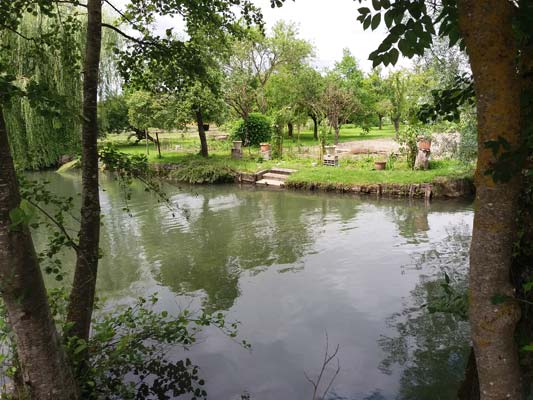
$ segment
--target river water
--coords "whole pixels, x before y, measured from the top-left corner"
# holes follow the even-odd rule
[[[240,320],[239,337],[252,343],[250,352],[217,331],[208,329],[189,351],[172,351],[173,356],[187,357],[200,366],[210,400],[240,399],[244,393],[254,400],[280,399],[311,400],[313,389],[305,376],[315,379],[320,372],[327,336],[330,352],[338,345],[338,363],[340,370],[327,399],[379,400],[400,399],[454,399],[468,352],[468,326],[451,315],[429,314],[424,306],[428,297],[438,294],[444,271],[457,280],[466,275],[473,214],[471,205],[463,202],[432,202],[429,206],[421,201],[389,200],[226,186],[167,187],[167,192],[179,210],[171,210],[137,186],[129,203],[130,214],[123,211],[125,200],[119,186],[108,176],[103,176],[101,198],[104,221],[101,244],[104,253],[98,279],[98,294],[111,307],[133,301],[137,297],[158,293],[162,307],[173,313],[185,307],[225,312],[227,320]],[[79,176],[38,173],[37,178],[49,180],[52,190],[65,195],[75,195],[81,190]],[[325,371],[324,386],[337,368],[336,361]],[[65,253],[64,261],[69,266],[74,255]],[[45,240],[37,235],[38,246]]]

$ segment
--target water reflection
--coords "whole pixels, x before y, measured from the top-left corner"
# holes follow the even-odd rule
[[[120,189],[111,178],[104,176],[102,182],[102,211],[104,218],[101,247],[104,253],[98,280],[98,295],[116,302],[158,291],[166,308],[203,305],[211,310],[226,310],[229,318],[241,321],[240,335],[252,343],[253,351],[248,353],[226,338],[210,331],[187,355],[201,367],[211,399],[239,399],[242,393],[249,392],[252,399],[309,399],[312,390],[303,373],[313,374],[320,369],[326,329],[332,346],[339,344],[341,371],[331,391],[330,399],[382,400],[397,399],[454,398],[444,386],[456,387],[463,360],[461,350],[468,343],[461,323],[448,316],[430,316],[417,310],[439,287],[433,281],[445,269],[464,275],[467,262],[462,255],[468,245],[472,214],[468,204],[445,202],[425,203],[279,191],[257,190],[232,186],[169,188],[172,199],[182,211],[172,212],[140,187],[134,187],[129,216],[122,210],[124,203]],[[54,188],[68,195],[80,190],[78,178],[48,174]],[[65,264],[73,263],[73,254],[65,254]]]
[[[453,399],[457,397],[458,388],[463,376],[470,349],[468,324],[459,316],[441,313],[430,314],[424,306],[432,300],[442,295],[443,277],[445,273],[451,276],[459,277],[459,285],[466,285],[464,277],[467,271],[470,233],[470,227],[465,224],[448,226],[446,238],[441,242],[433,244],[429,249],[421,253],[414,253],[411,267],[420,270],[425,269],[426,273],[420,277],[420,281],[403,304],[403,310],[388,317],[388,324],[396,330],[396,336],[383,336],[378,340],[386,355],[379,368],[385,373],[391,374],[395,365],[402,367],[398,399],[406,400],[427,399]]]

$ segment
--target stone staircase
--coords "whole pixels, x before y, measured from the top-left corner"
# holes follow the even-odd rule
[[[262,174],[261,179],[256,181],[256,185],[272,186],[277,187],[284,187],[288,176],[297,171],[296,170],[281,168],[273,168]]]

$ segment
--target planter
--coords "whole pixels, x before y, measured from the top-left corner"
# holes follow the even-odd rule
[[[271,147],[270,143],[260,143],[260,151],[262,152],[266,152],[270,151],[270,147]]]
[[[241,150],[242,146],[242,141],[233,141],[233,149],[237,150]]]
[[[203,124],[203,127],[204,131],[209,131],[210,125],[208,124]]]
[[[375,170],[385,170],[386,166],[386,161],[376,161],[374,162]]]
[[[325,150],[327,155],[335,155],[336,150],[336,146],[325,146]]]
[[[431,142],[432,141],[428,140],[423,139],[425,140],[420,140],[418,143],[418,149],[420,150],[424,150],[429,151],[431,147]]]

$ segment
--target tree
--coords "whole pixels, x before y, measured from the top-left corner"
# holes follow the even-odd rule
[[[334,129],[335,135],[335,144],[338,144],[341,125],[347,121],[359,108],[359,104],[350,91],[342,84],[342,80],[340,76],[334,73],[330,73],[325,79],[325,87],[320,101],[323,114],[327,117],[330,125]]]
[[[228,77],[225,83],[225,94],[226,100],[235,113],[244,119],[255,109],[265,113],[268,107],[265,95],[265,88],[273,74],[283,68],[295,68],[304,64],[312,54],[312,46],[304,40],[298,38],[298,31],[294,25],[279,22],[273,27],[271,36],[266,37],[258,30],[249,31],[246,38],[234,42],[230,57],[224,68]]]
[[[35,101],[39,96],[39,84],[31,85],[31,94],[16,85],[16,76],[7,74],[6,60],[3,53],[0,57],[0,188],[0,270],[1,294],[6,307],[9,322],[14,332],[18,358],[22,367],[25,385],[31,388],[31,397],[40,399],[49,400],[60,398],[67,399],[78,399],[78,391],[76,383],[50,312],[44,283],[28,226],[28,217],[21,199],[4,117],[4,106],[15,96],[26,96]],[[48,15],[53,15],[54,7],[46,2],[21,2],[2,3],[0,7],[0,26],[3,34],[7,30],[18,32],[20,20],[24,12],[31,6]],[[54,40],[41,42],[44,48]],[[52,101],[53,93],[49,91],[48,98]],[[55,39],[52,33],[48,38]]]
[[[390,74],[387,80],[387,83],[390,88],[389,97],[391,117],[397,136],[398,134],[402,117],[404,117],[407,112],[408,106],[407,91],[408,93],[408,77],[404,71],[398,71]]]
[[[377,67],[373,69],[364,81],[365,89],[367,91],[370,98],[370,109],[377,114],[378,120],[378,126],[381,131],[384,117],[391,114],[393,106],[389,94],[390,88],[382,77],[381,74],[381,69]]]
[[[128,106],[124,94],[117,95],[113,95],[106,98],[98,103],[98,108],[99,126],[102,133],[118,133],[126,131],[130,125],[128,118]]]
[[[201,145],[200,154],[204,157],[209,157],[207,141],[205,131],[205,123],[212,122],[219,124],[223,123],[226,112],[226,105],[221,97],[212,92],[214,91],[199,82],[196,82],[181,94],[177,102],[178,112],[177,122],[181,125],[185,125],[192,120],[196,120]]]
[[[436,34],[434,24],[439,23],[439,35],[448,38],[451,46],[457,44],[466,49],[470,59],[477,105],[478,135],[478,159],[476,173],[476,211],[470,261],[470,294],[469,313],[481,395],[481,399],[523,398],[518,352],[514,336],[516,326],[520,318],[520,309],[513,297],[515,293],[509,279],[516,231],[516,220],[518,200],[523,189],[521,173],[525,159],[532,154],[526,140],[530,138],[531,103],[520,99],[531,99],[531,79],[528,74],[533,63],[530,50],[533,39],[529,1],[509,2],[495,0],[481,3],[469,0],[454,2],[443,2],[431,15],[423,2],[384,4],[385,22],[390,29],[388,36],[379,48],[370,55],[375,64],[396,64],[400,51],[406,56],[421,55],[432,45],[432,36]],[[375,28],[381,19],[381,3],[373,3],[380,16],[374,15],[365,6],[359,9],[361,22],[368,28],[371,24]],[[402,21],[407,12],[414,17],[404,25]]]

